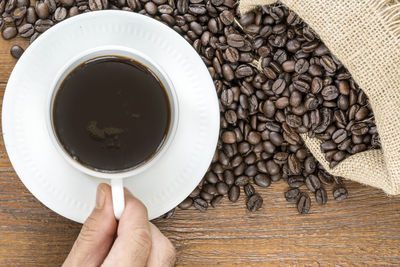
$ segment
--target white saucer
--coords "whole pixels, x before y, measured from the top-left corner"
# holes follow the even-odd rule
[[[50,87],[57,72],[69,59],[85,50],[104,45],[117,45],[134,48],[150,57],[164,69],[175,86],[180,108],[179,123],[173,143],[153,167],[138,175],[124,180],[124,185],[147,206],[150,219],[160,216],[180,203],[198,184],[209,166],[217,143],[219,127],[219,107],[214,85],[206,67],[196,52],[184,39],[171,29],[158,21],[135,13],[109,10],[88,13],[74,17],[56,25],[47,31],[30,46],[19,60],[12,73],[8,83],[3,102],[2,119],[4,140],[9,157],[17,174],[28,189],[45,205],[61,215],[78,222],[84,222],[94,206],[97,185],[108,180],[95,179],[80,172],[70,166],[60,155],[51,142],[45,125],[46,101]]]

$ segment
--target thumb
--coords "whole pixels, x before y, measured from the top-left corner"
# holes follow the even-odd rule
[[[100,266],[107,255],[113,242],[117,227],[117,223],[114,216],[111,192],[110,186],[106,184],[100,184],[97,189],[96,202],[96,206],[83,225],[80,233],[63,265],[64,267],[75,266]]]

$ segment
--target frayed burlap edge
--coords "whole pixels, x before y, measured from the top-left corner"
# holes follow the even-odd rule
[[[320,141],[314,138],[310,139],[306,135],[302,135],[306,145],[316,158],[331,174],[344,177],[364,184],[380,188],[388,194],[393,195],[400,193],[400,40],[400,4],[398,0],[343,0],[337,1],[315,0],[283,0],[279,2],[295,12],[310,25],[330,50],[347,68],[355,80],[368,96],[375,115],[375,119],[382,145],[382,150],[372,150],[359,153],[350,157],[331,169],[320,149]],[[277,2],[272,0],[241,0],[239,8],[243,14],[261,5],[269,5]]]

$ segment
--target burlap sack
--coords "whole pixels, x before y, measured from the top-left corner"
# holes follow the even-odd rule
[[[378,131],[382,145],[382,150],[371,150],[359,153],[350,157],[331,169],[320,149],[320,141],[303,136],[306,145],[316,158],[331,174],[344,177],[364,184],[380,188],[390,195],[400,194],[400,4],[398,0],[281,0],[280,3],[297,13],[315,31],[330,50],[347,68],[355,80],[368,96],[372,106]],[[277,2],[273,0],[241,0],[240,5],[241,13],[245,13],[258,6],[271,4]]]

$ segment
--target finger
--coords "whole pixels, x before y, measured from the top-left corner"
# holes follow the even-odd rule
[[[113,211],[111,189],[109,185],[105,184],[100,184],[97,189],[96,202],[96,206],[83,225],[80,233],[63,265],[64,266],[98,266],[103,262],[109,251],[113,241],[117,227],[117,223],[114,216]]]
[[[150,227],[152,239],[152,246],[148,260],[146,266],[149,267],[153,267],[166,266],[164,267],[174,266],[176,256],[176,252],[174,247],[168,238],[164,236],[156,226],[150,223]]]
[[[120,219],[117,231],[117,237],[110,251],[102,266],[145,266],[152,246],[151,237],[150,226],[146,207],[125,188],[125,208]]]

